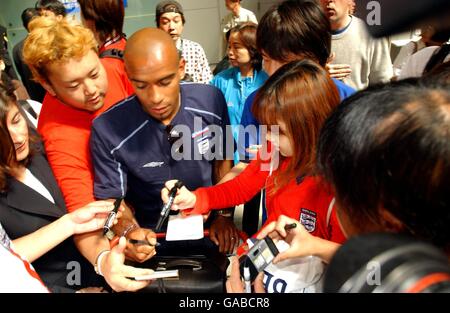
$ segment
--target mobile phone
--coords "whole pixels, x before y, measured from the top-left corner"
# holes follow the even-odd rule
[[[152,280],[153,280],[161,278],[168,278],[179,277],[179,270],[166,270],[162,271],[155,271],[154,273],[147,275],[139,276],[131,278],[137,281]]]
[[[250,278],[252,282],[255,279],[259,272],[262,272],[268,265],[272,263],[273,259],[279,254],[279,251],[271,238],[265,237],[266,238],[256,241],[255,243],[248,251],[247,253],[241,256],[239,260],[240,264],[241,275],[244,276],[244,268],[248,267],[250,271]]]

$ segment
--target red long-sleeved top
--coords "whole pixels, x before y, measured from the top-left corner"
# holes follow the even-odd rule
[[[118,102],[126,98],[133,92],[130,83],[123,80],[114,67],[124,63],[119,59],[104,58],[100,60],[104,66],[108,79],[108,88],[102,108],[95,112],[90,112],[76,109],[66,105],[56,98],[48,93],[44,99],[38,125],[38,131],[42,136],[48,160],[65,200],[68,211],[71,212],[82,207],[91,202],[95,201],[93,190],[94,174],[90,152],[89,141],[93,119]]]
[[[327,225],[327,216],[333,196],[324,187],[320,178],[308,176],[299,181],[294,179],[272,196],[271,191],[274,177],[278,170],[286,168],[290,159],[286,158],[270,176],[268,161],[263,161],[258,158],[250,163],[244,171],[234,179],[219,185],[197,189],[194,193],[197,198],[193,213],[206,213],[210,210],[225,208],[246,202],[267,185],[266,202],[267,220],[264,225],[277,220],[281,214],[299,220],[312,235],[339,243],[345,242],[345,238],[338,223],[334,209],[331,214]]]

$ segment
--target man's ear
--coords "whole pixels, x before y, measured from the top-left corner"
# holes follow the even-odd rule
[[[405,226],[403,222],[402,222],[397,218],[390,212],[384,208],[379,208],[379,210],[380,222],[383,229],[389,232],[392,232],[397,233],[402,232],[405,228]]]
[[[179,66],[178,71],[180,79],[183,79],[185,76],[185,66],[186,62],[184,58],[181,57],[179,61]]]
[[[53,96],[56,96],[56,94],[53,88],[49,82],[45,80],[40,80],[42,81],[39,81],[43,88]]]

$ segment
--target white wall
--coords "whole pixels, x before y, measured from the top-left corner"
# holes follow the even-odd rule
[[[183,7],[186,19],[185,29],[183,34],[186,38],[199,42],[205,50],[209,61],[212,65],[220,61],[220,41],[222,35],[220,31],[220,20],[230,12],[226,10],[225,4],[225,0],[178,0]],[[35,0],[0,0],[0,23],[7,27],[10,44],[10,50],[18,42],[26,36],[26,32],[22,25],[20,15],[25,8],[34,6]],[[125,20],[124,31],[129,37],[137,30],[144,27],[155,27],[155,7],[159,0],[128,0],[128,6],[125,10]],[[242,0],[241,5],[246,8],[254,12],[258,19],[263,15],[267,8],[281,0]]]
[[[220,61],[220,42],[222,34],[220,28],[220,22],[229,12],[225,6],[225,0],[178,0],[185,10],[186,23],[183,35],[186,38],[199,42],[203,47],[210,63],[213,65]],[[279,0],[242,0],[241,5],[245,8],[253,11],[259,20],[268,8],[275,3],[280,2]]]

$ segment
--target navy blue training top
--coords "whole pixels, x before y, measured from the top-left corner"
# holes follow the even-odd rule
[[[135,210],[135,217],[142,227],[154,228],[159,216],[162,204],[160,193],[166,180],[177,179],[182,180],[190,191],[203,186],[213,185],[213,157],[223,160],[227,137],[232,139],[229,155],[233,159],[234,143],[230,127],[228,136],[223,136],[229,121],[226,103],[223,95],[214,85],[190,84],[181,84],[180,92],[181,98],[180,109],[171,122],[181,136],[176,142],[169,141],[167,127],[144,111],[137,97],[133,96],[116,105],[94,120],[91,137],[91,151],[95,173],[94,194],[97,199],[125,197]],[[182,151],[172,156],[182,142]],[[176,160],[182,154],[184,160]]]

